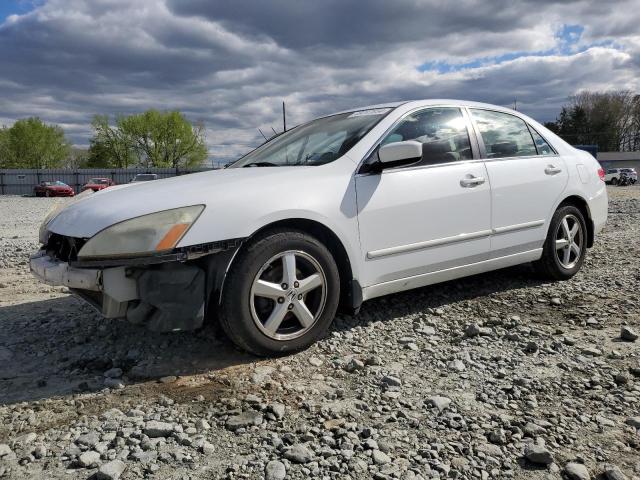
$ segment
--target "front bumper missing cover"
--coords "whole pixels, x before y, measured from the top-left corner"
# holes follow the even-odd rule
[[[129,277],[124,267],[105,269],[74,268],[66,262],[60,261],[47,255],[45,251],[40,251],[30,258],[30,269],[33,274],[44,283],[54,286],[65,286],[95,307],[107,318],[117,318],[126,316],[128,302],[138,299],[138,291],[135,279]]]

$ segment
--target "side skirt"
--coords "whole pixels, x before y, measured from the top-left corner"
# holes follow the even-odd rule
[[[363,300],[367,300],[373,298],[393,293],[434,284],[498,269],[538,260],[542,254],[542,248],[536,249],[470,264],[437,271],[377,284],[363,288]]]

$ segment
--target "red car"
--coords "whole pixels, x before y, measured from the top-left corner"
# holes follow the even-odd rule
[[[115,185],[114,181],[108,178],[92,178],[82,187],[82,191],[90,189],[94,191],[98,191],[107,188],[107,187]]]
[[[57,181],[51,182],[44,181],[34,187],[34,192],[36,197],[40,197],[44,196],[49,197],[54,197],[58,196],[71,197],[75,195],[74,189],[61,181]]]

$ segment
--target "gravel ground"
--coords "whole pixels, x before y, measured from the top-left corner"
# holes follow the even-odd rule
[[[288,478],[359,479],[501,478],[524,479],[640,479],[640,340],[633,340],[640,331],[638,295],[640,284],[640,187],[611,187],[609,223],[589,255],[581,273],[566,283],[541,283],[523,266],[368,301],[358,317],[339,317],[329,336],[303,353],[264,361],[237,351],[210,326],[195,334],[152,334],[122,321],[106,321],[64,290],[38,284],[28,273],[28,255],[37,248],[38,223],[57,199],[0,197],[0,478],[138,479]]]

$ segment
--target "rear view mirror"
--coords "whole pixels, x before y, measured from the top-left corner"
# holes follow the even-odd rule
[[[378,156],[383,168],[391,166],[396,166],[396,164],[403,164],[418,161],[422,156],[422,143],[414,140],[410,140],[408,141],[396,142],[384,145],[378,150]]]

